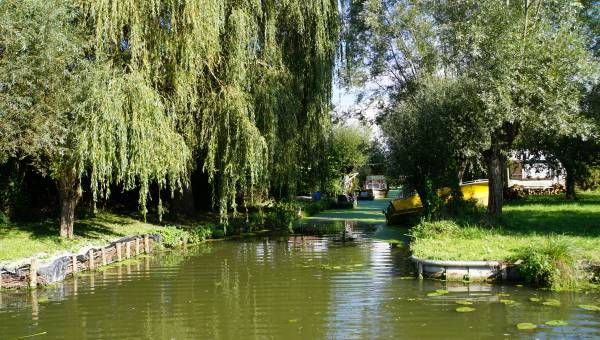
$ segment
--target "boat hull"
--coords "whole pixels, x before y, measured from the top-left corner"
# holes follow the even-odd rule
[[[418,194],[416,194],[406,198],[402,198],[391,201],[388,207],[384,212],[388,224],[401,224],[405,222],[411,217],[417,215],[422,211],[423,207],[421,200]],[[487,206],[489,194],[488,182],[485,180],[481,180],[462,184],[461,189],[463,199],[475,201],[479,205]],[[448,188],[443,188],[437,191],[438,196],[448,199],[451,197],[451,190]]]

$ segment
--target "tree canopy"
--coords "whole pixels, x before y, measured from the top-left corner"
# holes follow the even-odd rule
[[[236,209],[236,195],[241,192],[249,203],[262,194],[292,195],[296,189],[299,162],[309,164],[316,171],[323,168],[318,155],[323,152],[329,118],[332,75],[338,35],[338,9],[335,1],[248,1],[162,0],[140,1],[82,0],[74,1],[11,0],[0,3],[0,15],[3,19],[0,29],[0,111],[1,159],[15,157],[35,160],[37,169],[57,180],[65,210],[69,210],[71,228],[73,208],[81,194],[81,177],[89,177],[94,200],[109,195],[111,184],[139,191],[139,205],[145,214],[151,183],[174,191],[185,188],[192,167],[199,165],[213,187],[214,201],[224,220],[230,209]]]
[[[431,78],[447,79],[460,88],[468,89],[460,104],[445,103],[439,114],[445,117],[454,105],[466,108],[458,110],[459,116],[452,118],[452,123],[462,127],[455,137],[448,136],[448,140],[458,139],[463,143],[456,149],[469,153],[479,149],[481,158],[486,162],[490,185],[489,212],[495,216],[501,213],[503,163],[516,138],[523,132],[552,126],[555,136],[593,135],[593,126],[581,113],[581,100],[597,81],[598,64],[592,53],[588,26],[582,24],[585,12],[579,2],[526,0],[496,1],[461,1],[358,0],[347,2],[345,16],[346,46],[349,76],[354,77],[350,84],[376,85],[377,90],[366,95],[372,100],[379,100],[384,115],[390,112],[413,110],[412,116],[431,115],[433,111],[413,112],[422,105],[419,101]],[[415,142],[406,146],[411,155],[420,155],[423,150]],[[438,156],[436,152],[422,160],[430,165]],[[429,129],[422,128],[411,134],[422,134],[425,140]],[[392,128],[387,128],[390,138],[400,137]],[[361,40],[355,37],[370,37]],[[470,133],[474,128],[478,133]]]

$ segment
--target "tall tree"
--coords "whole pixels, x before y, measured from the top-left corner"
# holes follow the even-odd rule
[[[285,196],[293,193],[299,168],[319,169],[319,157],[309,157],[322,151],[328,124],[332,73],[338,33],[338,13],[336,1],[278,1],[188,0],[116,1],[81,0],[95,29],[96,51],[101,51],[119,67],[125,67],[140,73],[161,95],[166,107],[198,159],[199,164],[214,187],[215,201],[223,218],[230,208],[236,210],[236,196],[240,192],[251,201],[260,193],[267,194],[270,188],[272,194]],[[127,54],[123,57],[117,46],[126,44]],[[309,163],[300,168],[297,163]]]
[[[586,128],[581,119],[579,104],[585,89],[595,82],[597,64],[588,49],[587,34],[580,23],[581,7],[577,2],[529,0],[493,1],[470,1],[356,0],[346,6],[350,33],[354,29],[371,38],[355,46],[358,35],[348,34],[349,63],[367,75],[361,83],[383,84],[379,74],[388,74],[385,78],[387,86],[379,86],[388,99],[382,102],[384,107],[392,107],[399,104],[417,105],[411,95],[419,88],[419,80],[428,75],[465,79],[477,79],[472,94],[480,109],[474,110],[475,119],[486,131],[482,142],[488,145],[483,153],[487,166],[490,189],[488,212],[497,217],[502,211],[503,172],[506,155],[521,132],[553,124],[560,135],[576,134]],[[469,139],[470,135],[464,134],[460,138]]]
[[[125,189],[140,188],[140,208],[145,212],[150,183],[157,183],[162,187],[169,185],[172,190],[184,183],[190,154],[184,140],[175,130],[172,118],[167,114],[159,94],[134,70],[116,71],[90,53],[88,28],[83,23],[79,7],[69,1],[59,0],[43,1],[39,0],[9,1],[0,2],[0,15],[3,19],[0,29],[0,122],[0,135],[15,138],[10,140],[2,138],[2,149],[7,157],[28,157],[42,174],[49,175],[56,182],[60,198],[60,235],[72,239],[75,208],[82,192],[81,177],[87,174],[91,180],[91,189],[94,197],[108,195],[110,183],[122,184]]]

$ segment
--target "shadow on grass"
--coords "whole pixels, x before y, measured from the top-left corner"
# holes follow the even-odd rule
[[[77,237],[91,239],[99,239],[108,236],[113,237],[126,236],[126,234],[115,232],[112,225],[124,225],[133,224],[132,220],[122,217],[105,214],[100,214],[94,217],[88,216],[83,219],[76,219],[74,227],[74,233]],[[7,237],[11,232],[16,231],[24,232],[29,234],[32,239],[58,239],[59,233],[59,220],[48,218],[41,221],[33,222],[28,222],[18,221],[4,226],[0,226],[0,237]]]

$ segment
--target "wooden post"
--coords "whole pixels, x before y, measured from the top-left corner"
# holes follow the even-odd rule
[[[105,248],[101,248],[101,255],[102,261],[102,265],[105,266],[107,265],[107,260],[106,255]]]
[[[89,270],[93,270],[94,268],[95,263],[94,262],[94,250],[92,249],[90,249],[88,255],[89,266]]]
[[[141,239],[137,238],[135,240],[135,255],[138,256],[139,256],[140,252],[140,240]]]
[[[116,246],[117,258],[119,262],[122,260],[121,245],[120,243],[116,243]]]
[[[144,250],[146,254],[148,254],[150,253],[150,249],[149,238],[148,234],[145,234],[144,237]]]
[[[35,258],[31,258],[29,273],[29,286],[33,288],[37,286],[37,272],[38,266],[37,259]]]
[[[128,260],[131,256],[131,242],[127,241],[129,242],[126,242],[126,257]]]
[[[419,261],[418,264],[418,277],[419,279],[423,279],[423,266],[422,262]]]
[[[74,255],[71,257],[72,267],[72,274],[74,275],[77,271],[78,270],[77,265],[77,257],[78,256]]]

